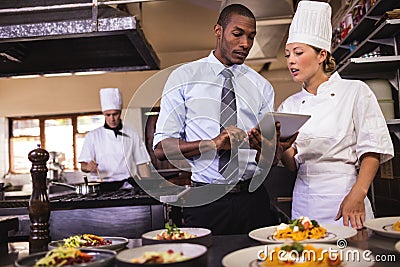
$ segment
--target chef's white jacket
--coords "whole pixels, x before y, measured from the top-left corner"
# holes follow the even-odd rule
[[[360,165],[359,159],[364,153],[373,152],[380,154],[380,162],[382,163],[392,158],[394,153],[393,147],[386,123],[375,96],[366,84],[357,80],[346,80],[341,78],[338,73],[334,73],[327,82],[322,83],[319,87],[316,95],[310,94],[303,87],[302,91],[291,96],[282,103],[278,109],[278,112],[307,114],[312,116],[302,127],[293,146],[298,150],[295,159],[298,166],[298,172],[293,194],[292,217],[307,216],[322,223],[333,223],[341,203],[356,181],[357,173],[356,167]],[[368,199],[365,200],[367,218],[373,218],[372,210]]]
[[[85,138],[81,153],[78,160],[80,162],[87,162],[94,160],[98,165],[99,171],[105,181],[117,181],[132,177],[137,174],[137,166],[151,161],[143,142],[134,129],[124,126],[121,131],[122,135],[115,136],[114,132],[112,130],[106,129],[102,126],[88,133]],[[90,177],[98,177],[93,173]]]

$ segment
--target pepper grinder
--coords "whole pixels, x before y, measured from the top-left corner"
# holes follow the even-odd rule
[[[29,202],[30,233],[29,240],[29,253],[34,253],[48,250],[48,244],[51,240],[49,230],[50,204],[47,192],[47,188],[46,179],[48,170],[46,164],[49,159],[49,153],[38,145],[38,148],[29,152],[28,158],[32,163],[32,168],[30,169],[32,180],[33,190]]]

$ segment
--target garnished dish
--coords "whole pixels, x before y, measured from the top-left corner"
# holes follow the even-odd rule
[[[187,259],[183,254],[183,252],[174,252],[174,250],[170,249],[167,251],[160,251],[156,252],[154,251],[150,251],[144,252],[144,253],[141,257],[137,258],[134,258],[130,261],[133,263],[138,263],[142,264],[147,263],[158,264],[173,263],[183,261]]]
[[[159,240],[179,240],[184,239],[195,238],[198,236],[194,234],[191,234],[178,228],[175,224],[171,225],[170,226],[167,222],[164,227],[167,228],[159,233],[158,232],[154,238],[154,239]]]
[[[83,247],[92,247],[110,245],[112,244],[112,240],[107,240],[99,236],[92,234],[84,234],[80,235],[77,235],[73,236],[63,239],[64,242],[63,247],[70,247],[74,248]]]
[[[334,242],[340,239],[346,239],[354,236],[357,234],[357,230],[347,226],[332,224],[319,224],[316,220],[311,220],[307,217],[302,216],[299,218],[291,221],[287,224],[282,223],[282,224],[274,226],[265,227],[253,230],[249,233],[249,237],[255,240],[265,243],[283,243],[292,241],[304,243],[304,242],[313,243]]]
[[[357,248],[349,246],[338,250],[337,244],[306,243],[294,242],[293,243],[273,244],[254,246],[234,251],[224,256],[221,263],[225,267],[263,267],[278,266],[287,267],[291,266],[296,267],[368,267],[375,264],[374,255]]]
[[[168,243],[191,243],[200,244],[209,247],[212,245],[212,235],[211,230],[204,228],[195,228],[185,227],[179,228],[174,224],[172,225],[166,224],[164,229],[153,230],[149,232],[142,234],[142,244],[147,245],[153,244]]]
[[[92,234],[78,234],[80,235],[75,235],[62,239],[64,240],[53,241],[48,244],[48,247],[50,250],[55,248],[62,247],[87,248],[95,248],[102,249],[119,250],[125,248],[129,241],[127,238],[121,237],[113,237],[99,236]]]
[[[121,251],[116,257],[116,261],[117,266],[132,267],[153,266],[160,265],[158,266],[180,267],[184,267],[188,266],[193,267],[202,267],[207,266],[207,248],[203,245],[187,243],[163,243],[159,244],[146,245]]]
[[[76,265],[91,262],[93,258],[93,256],[86,253],[82,252],[78,249],[69,247],[70,248],[58,248],[50,251],[46,253],[46,255],[35,263],[34,267],[39,267],[56,266],[58,267],[66,265]]]
[[[60,247],[52,249],[54,250],[35,253],[18,258],[13,264],[17,267],[45,267],[49,266],[54,267],[62,266],[91,267],[107,267],[114,266],[115,262],[116,252],[111,250],[90,248],[91,249],[83,248],[67,248]]]
[[[366,221],[364,225],[367,228],[374,231],[376,233],[388,237],[400,239],[400,216],[396,216],[394,217],[382,217],[369,220]]]
[[[272,235],[277,239],[290,239],[294,241],[302,241],[308,239],[320,239],[326,236],[327,232],[325,228],[319,225],[317,221],[311,220],[307,217],[302,216],[298,219],[292,220],[288,224],[282,223],[276,228],[276,230]]]
[[[327,253],[326,254],[327,250],[320,248],[316,248],[315,246],[307,244],[302,244],[295,242],[288,245],[278,246],[273,249],[269,255],[261,255],[262,260],[258,260],[258,266],[291,266],[314,267],[338,267],[343,266],[341,257],[339,253],[335,254],[331,253],[332,254]]]

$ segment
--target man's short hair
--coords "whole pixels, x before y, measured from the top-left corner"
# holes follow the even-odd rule
[[[255,17],[251,10],[249,9],[245,6],[241,4],[233,4],[226,6],[221,12],[218,19],[217,24],[221,25],[224,29],[226,26],[230,21],[232,14],[236,14],[250,18],[255,20]]]

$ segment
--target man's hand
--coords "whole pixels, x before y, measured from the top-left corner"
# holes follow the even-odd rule
[[[251,149],[256,149],[258,153],[257,154],[257,161],[261,160],[260,155],[263,159],[268,158],[267,155],[272,155],[274,152],[274,158],[272,164],[276,165],[282,157],[283,152],[291,146],[297,137],[298,133],[296,133],[288,139],[284,140],[280,140],[280,122],[276,122],[275,125],[276,131],[275,135],[276,139],[276,143],[274,148],[273,141],[266,138],[262,135],[259,129],[255,128],[251,129],[248,133],[249,138],[248,139],[249,144]]]
[[[83,162],[81,162],[81,170],[85,172],[97,172],[97,170],[98,164],[92,160],[93,161],[87,162],[89,163]]]
[[[244,140],[247,136],[245,132],[241,129],[234,126],[228,126],[217,136],[213,139],[212,140],[215,144],[217,150],[231,150],[232,147],[238,147]]]

